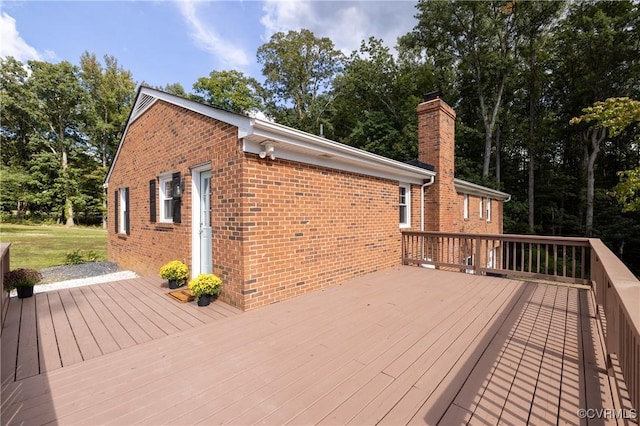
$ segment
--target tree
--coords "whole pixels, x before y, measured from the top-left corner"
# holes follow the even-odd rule
[[[587,220],[586,225],[589,236],[593,222],[594,173],[593,167],[602,142],[607,135],[612,138],[618,136],[629,126],[633,123],[640,122],[640,102],[627,98],[610,98],[602,102],[596,102],[593,106],[583,109],[583,115],[572,119],[570,124],[589,123],[595,123],[583,131],[586,136],[590,138],[593,147],[588,159],[587,200]],[[630,170],[621,174],[624,180],[617,188],[618,196],[626,211],[633,211],[640,202],[635,199],[637,187],[637,172]]]
[[[94,54],[84,52],[80,60],[80,74],[82,85],[88,93],[90,101],[84,130],[86,134],[88,146],[94,151],[99,159],[101,166],[100,170],[96,170],[99,176],[106,177],[107,170],[114,157],[128,116],[132,107],[135,95],[135,84],[130,73],[119,66],[116,58],[108,55],[104,56],[105,65],[104,69]],[[106,189],[102,189],[102,199],[97,205],[101,205],[103,227],[106,227]],[[92,203],[82,202],[86,206]],[[86,176],[94,176],[92,172]]]
[[[591,1],[572,3],[568,13],[555,35],[553,50],[556,62],[553,69],[554,79],[553,101],[558,105],[557,122],[570,124],[571,118],[580,116],[583,109],[609,98],[635,96],[640,86],[640,64],[637,60],[637,47],[640,42],[640,6],[631,2],[606,2]],[[565,128],[563,135],[565,142],[562,148],[569,173],[576,174],[575,170],[582,170],[581,179],[585,179],[586,195],[578,205],[584,214],[585,235],[592,235],[595,198],[596,161],[602,150],[616,146],[610,143],[603,145],[607,137],[606,126],[590,126],[582,125]]]
[[[534,1],[521,2],[517,4],[518,12],[515,16],[515,22],[516,30],[521,40],[519,56],[522,69],[519,74],[523,77],[522,82],[526,91],[528,110],[528,122],[526,140],[528,175],[528,187],[527,191],[528,203],[528,222],[529,232],[533,232],[535,224],[535,180],[536,158],[540,149],[541,132],[539,130],[541,100],[544,86],[549,77],[545,72],[544,63],[547,55],[546,50],[550,40],[550,36],[564,7],[564,2],[558,1],[551,2],[538,0]]]
[[[56,179],[56,186],[59,190],[64,203],[63,213],[66,219],[66,226],[70,227],[75,225],[73,198],[77,193],[78,187],[74,171],[69,162],[69,155],[71,151],[86,148],[86,139],[81,128],[87,117],[88,109],[88,96],[80,84],[78,68],[65,61],[55,64],[38,61],[30,61],[29,66],[32,72],[29,82],[29,87],[38,100],[39,108],[38,121],[40,125],[39,132],[31,137],[31,142],[42,146],[53,154],[58,162],[59,167]]]
[[[268,96],[267,111],[282,123],[299,129],[317,134],[333,99],[331,88],[334,78],[342,69],[343,54],[335,49],[332,41],[328,37],[316,38],[312,32],[303,28],[300,32],[291,31],[287,33],[279,32],[272,35],[270,41],[259,47],[257,53],[257,60],[263,66],[262,72],[265,77],[265,88]]]
[[[459,82],[467,82],[474,88],[476,99],[475,104],[484,129],[484,144],[482,178],[488,178],[494,137],[507,80],[513,70],[516,45],[514,18],[517,8],[515,0],[506,3],[502,1],[482,2],[427,0],[420,0],[418,4],[418,23],[412,32],[401,39],[401,45],[423,48],[426,56],[434,58],[435,66],[455,67],[461,75]]]
[[[28,71],[24,64],[12,57],[0,58],[0,103],[2,110],[0,125],[0,141],[2,145],[0,152],[2,160],[2,165],[7,166],[11,165],[25,168],[30,158],[29,139],[37,125],[37,100],[27,85],[28,77]]]
[[[337,77],[334,84],[335,95],[332,125],[336,138],[342,142],[375,153],[403,161],[417,158],[417,122],[416,107],[420,100],[419,94],[428,90],[434,84],[429,64],[417,63],[406,51],[399,60],[395,58],[380,39],[370,38],[367,43],[363,41],[359,51],[355,51],[346,62],[343,74]]]
[[[214,71],[209,74],[209,77],[200,77],[193,86],[194,93],[191,97],[197,100],[225,110],[244,114],[263,109],[263,105],[261,94],[263,90],[258,81],[250,77],[246,77],[242,72],[233,70],[225,71]]]
[[[603,102],[597,102],[591,107],[583,109],[584,114],[571,120],[571,124],[596,122],[581,132],[582,139],[590,141],[591,147],[587,157],[587,207],[585,224],[587,236],[591,236],[593,224],[593,216],[595,187],[594,166],[603,141],[607,136],[614,137],[618,135],[632,122],[640,120],[640,103],[628,98],[610,98]]]

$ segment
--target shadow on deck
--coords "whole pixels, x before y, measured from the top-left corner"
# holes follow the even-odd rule
[[[269,306],[167,335],[63,368],[2,385],[2,424],[126,424],[251,424],[409,424],[506,424],[587,423],[578,417],[579,408],[615,408],[588,290],[401,266]]]

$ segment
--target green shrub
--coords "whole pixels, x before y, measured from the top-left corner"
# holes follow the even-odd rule
[[[65,265],[75,265],[83,263],[92,262],[96,262],[100,260],[99,255],[95,251],[91,250],[84,252],[80,250],[74,250],[74,251],[66,253],[65,258]]]

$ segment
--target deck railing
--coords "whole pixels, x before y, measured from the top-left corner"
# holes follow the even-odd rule
[[[587,284],[589,279],[590,247],[588,238],[569,238],[499,234],[473,234],[426,232],[403,232],[403,264],[418,264],[428,267],[447,268],[475,274],[505,274],[533,278],[553,279],[558,281]]]
[[[617,257],[598,239],[500,234],[474,234],[427,232],[402,232],[402,264],[412,264],[425,267],[454,270],[467,273],[532,278],[591,285],[595,294],[599,318],[605,331],[605,342],[609,356],[615,353],[627,388],[631,405],[636,409],[640,409],[640,282]]]

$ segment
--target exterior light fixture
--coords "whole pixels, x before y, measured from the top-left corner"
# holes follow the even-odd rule
[[[273,145],[269,143],[264,146],[264,150],[260,152],[259,156],[264,159],[268,156],[271,160],[275,160],[275,158],[276,158],[274,153],[275,149]]]

